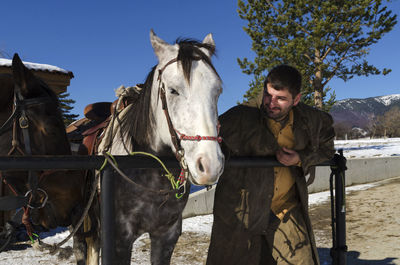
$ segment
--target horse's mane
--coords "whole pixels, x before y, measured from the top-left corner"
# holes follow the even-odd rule
[[[33,76],[33,81],[38,83],[38,84],[40,87],[40,91],[37,91],[39,95],[35,95],[34,97],[41,96],[48,96],[51,100],[55,104],[56,108],[60,110],[60,101],[58,97],[54,91],[49,87],[47,83],[40,78],[33,75],[33,73],[31,73]]]
[[[40,84],[45,94],[49,97],[51,101],[54,105],[54,114],[61,123],[61,124],[64,125],[59,127],[63,130],[65,130],[65,126],[64,124],[61,106],[61,103],[59,97],[47,84],[46,82],[39,78],[37,78],[37,80]]]
[[[191,68],[193,60],[201,60],[211,67],[215,74],[219,77],[219,76],[211,61],[211,57],[215,54],[215,46],[210,44],[202,43],[198,41],[191,39],[183,39],[177,38],[176,42],[179,46],[179,50],[177,58],[181,63],[186,80],[189,82],[190,78]],[[199,48],[205,48],[210,52],[211,56],[209,57]]]
[[[46,145],[57,139],[58,144],[59,144],[57,149],[50,148],[45,150],[52,150],[51,153],[56,152],[56,154],[69,154],[70,148],[65,129],[65,124],[63,118],[60,100],[57,95],[48,85],[48,84],[39,77],[33,76],[33,78],[29,81],[31,89],[26,96],[26,99],[37,98],[45,104],[43,104],[36,106],[42,110],[38,112],[34,109],[28,108],[27,113],[28,117],[31,122],[33,130],[39,132],[42,138],[46,143]],[[44,133],[40,129],[41,127],[46,128]],[[39,99],[43,97],[48,99]]]
[[[48,97],[50,100],[52,108],[51,115],[56,116],[58,120],[63,121],[62,117],[61,104],[59,98],[55,92],[51,89],[47,83],[40,78],[36,76],[31,72],[30,73],[31,77],[30,82],[33,82],[29,85],[35,88],[34,89],[29,91],[27,97],[27,98]],[[65,129],[62,126],[63,130]]]
[[[151,95],[151,90],[153,81],[154,73],[156,69],[155,65],[147,76],[143,88],[142,87],[140,98],[135,102],[131,109],[121,120],[121,130],[130,137],[132,142],[132,146],[140,145],[144,145],[148,143],[149,134],[151,126],[154,122],[154,115],[150,113]]]
[[[152,68],[152,69],[146,78],[139,100],[135,102],[130,111],[122,118],[121,123],[122,131],[130,137],[132,142],[132,146],[147,146],[151,140],[150,137],[152,133],[154,121],[154,117],[153,113],[150,113],[150,107],[151,91],[153,83],[154,75],[157,65]],[[189,83],[192,63],[194,61],[202,60],[210,67],[219,78],[219,76],[211,61],[210,57],[215,54],[215,45],[206,44],[192,39],[182,39],[178,38],[175,42],[179,45],[179,49],[177,59],[181,64],[185,78]],[[210,52],[211,56],[207,56],[200,48],[205,48]]]
[[[33,98],[41,96],[48,96],[58,110],[61,114],[60,105],[60,101],[58,97],[54,91],[48,86],[46,82],[44,82],[41,78],[37,77],[32,73],[30,73],[32,82],[36,82],[40,89],[33,92],[34,93],[27,98]],[[0,78],[4,80],[8,78],[11,81],[9,85],[11,85],[10,89],[11,93],[14,93],[14,84],[13,75],[9,73],[2,73],[1,75],[0,73]],[[9,103],[12,104],[12,102]],[[26,70],[29,71],[31,70]]]

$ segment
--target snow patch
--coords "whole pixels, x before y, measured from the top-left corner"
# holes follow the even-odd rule
[[[392,94],[394,95],[390,95],[378,97],[377,96],[376,101],[377,101],[385,105],[386,106],[388,106],[392,104],[394,100],[395,101],[400,101],[400,94]]]
[[[56,72],[60,73],[69,74],[70,72],[66,70],[52,65],[35,63],[27,62],[23,62],[26,67],[31,70],[41,71]],[[8,59],[0,58],[0,66],[11,67],[12,65],[12,60]]]

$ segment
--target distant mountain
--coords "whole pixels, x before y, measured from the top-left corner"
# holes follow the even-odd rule
[[[336,124],[341,123],[349,125],[352,127],[357,127],[365,129],[368,125],[371,120],[375,117],[381,115],[393,107],[396,106],[400,107],[400,94],[390,95],[377,97],[373,97],[362,99],[347,99],[341,100],[335,103],[330,112]]]

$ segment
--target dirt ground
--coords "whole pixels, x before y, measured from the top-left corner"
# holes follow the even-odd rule
[[[348,250],[348,264],[367,265],[385,265],[400,264],[400,178],[396,178],[375,183],[378,185],[366,190],[355,191],[347,194],[346,201],[347,212],[346,219],[346,235]],[[332,245],[330,202],[329,202],[310,208],[310,212],[321,258],[321,264],[331,264],[324,262],[329,260],[329,252]]]
[[[346,234],[348,250],[347,259],[347,265],[400,265],[400,177],[394,179],[378,182],[375,187],[364,190],[350,192],[346,197],[347,216],[346,217]],[[317,241],[317,245],[321,259],[321,265],[326,265],[331,264],[331,259],[329,253],[332,246],[331,218],[330,201],[310,208],[310,214]],[[171,264],[204,264],[206,259],[209,237],[207,236],[189,233],[184,233],[179,240],[173,256]],[[191,253],[195,254],[188,257],[186,253]],[[185,260],[191,263],[184,263]],[[187,250],[192,248],[192,252]]]

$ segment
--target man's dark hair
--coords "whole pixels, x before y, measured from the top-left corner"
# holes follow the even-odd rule
[[[279,90],[288,89],[292,96],[294,97],[300,93],[302,79],[301,75],[297,69],[291,66],[287,65],[280,65],[273,68],[268,74],[265,80],[264,85],[264,89],[266,89],[269,83],[274,89]]]

